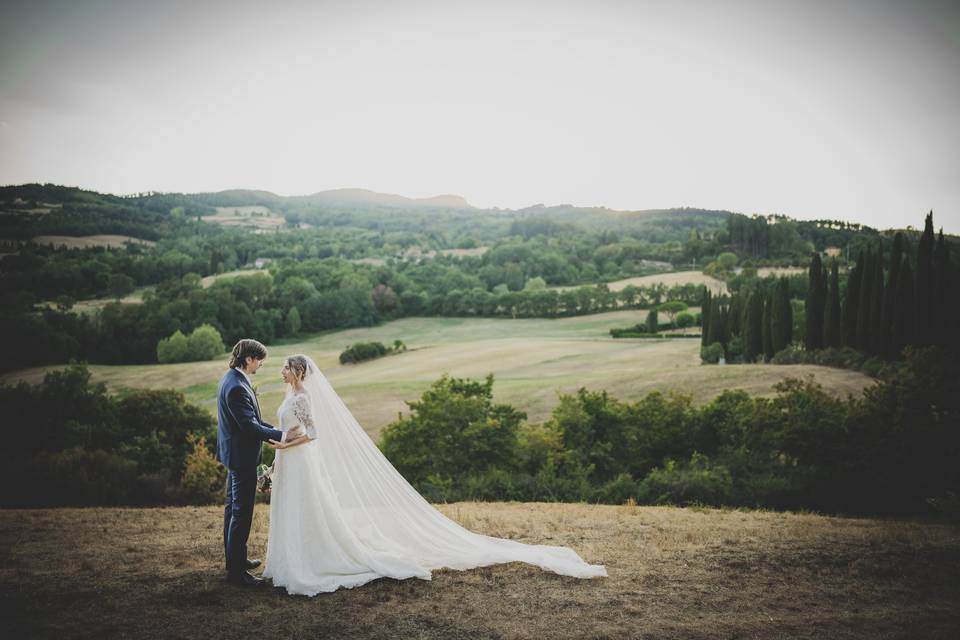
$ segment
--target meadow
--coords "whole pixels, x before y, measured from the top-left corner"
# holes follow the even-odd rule
[[[657,284],[661,284],[667,287],[690,284],[701,284],[710,289],[712,293],[717,294],[726,293],[727,287],[724,281],[698,271],[675,271],[627,278],[606,283],[609,290],[616,292],[623,290],[626,286],[643,287],[649,287]],[[578,286],[562,286],[553,288],[559,291],[578,288]]]
[[[629,310],[555,319],[437,318],[405,318],[374,327],[332,331],[300,340],[289,340],[270,346],[268,359],[254,380],[259,387],[264,416],[273,416],[285,392],[279,374],[283,354],[305,353],[316,361],[367,432],[376,439],[383,427],[408,409],[404,401],[417,399],[443,372],[459,377],[481,378],[493,372],[495,401],[508,403],[528,413],[529,421],[541,423],[558,403],[558,393],[572,393],[582,386],[592,390],[605,390],[621,400],[636,400],[653,391],[689,393],[697,403],[707,402],[726,389],[742,389],[754,395],[774,395],[773,384],[787,377],[812,376],[834,395],[857,394],[873,382],[860,372],[809,365],[773,365],[701,366],[698,339],[611,339],[609,328],[627,326],[645,320],[646,311]],[[217,383],[225,368],[226,356],[212,361],[161,365],[89,365],[95,382],[105,382],[113,391],[125,388],[174,388],[184,392],[187,398],[214,413]],[[407,345],[408,351],[357,365],[339,365],[338,356],[351,343],[377,340],[389,345],[398,338]],[[21,379],[38,383],[50,367],[39,367],[5,375],[2,380],[8,383]]]
[[[49,245],[57,247],[64,247],[70,249],[85,249],[97,247],[122,248],[129,243],[139,244],[147,246],[154,246],[156,242],[123,235],[99,234],[100,235],[80,236],[42,235],[32,237],[32,242],[41,245]]]
[[[942,523],[829,517],[808,513],[577,504],[507,502],[438,504],[437,509],[473,531],[530,543],[570,546],[589,562],[605,564],[609,577],[585,580],[556,575],[527,564],[511,563],[460,571],[434,570],[431,581],[380,579],[359,587],[306,598],[271,586],[246,591],[226,584],[222,574],[222,508],[214,506],[149,509],[0,510],[0,599],[6,637],[57,638],[409,638],[531,638],[955,638],[960,623],[960,526]],[[269,505],[257,505],[249,556],[263,558],[269,525]]]

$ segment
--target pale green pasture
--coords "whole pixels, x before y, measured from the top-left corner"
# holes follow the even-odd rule
[[[608,390],[612,396],[626,400],[637,400],[653,390],[691,395],[695,402],[706,402],[726,389],[743,389],[752,394],[771,395],[775,383],[787,377],[812,375],[834,394],[858,393],[872,381],[858,372],[805,365],[788,366],[768,365],[700,366],[698,339],[610,339],[608,329],[642,322],[646,312],[631,310],[564,319],[408,318],[373,327],[337,331],[269,347],[269,357],[254,379],[260,390],[262,407],[267,421],[273,416],[285,392],[279,374],[284,354],[305,353],[316,361],[364,428],[374,436],[400,412],[408,411],[405,401],[414,400],[444,372],[457,377],[480,378],[491,372],[495,375],[494,397],[527,412],[531,422],[544,421],[558,402],[558,393],[570,393],[582,386],[592,390]],[[119,366],[91,365],[94,380],[104,382],[111,388],[175,388],[184,392],[190,400],[215,411],[216,383],[225,370],[225,357],[216,361],[165,365]],[[337,355],[352,342],[377,340],[389,344],[396,338],[404,341],[409,351],[362,364],[341,366]],[[47,367],[7,374],[2,380],[40,381]]]

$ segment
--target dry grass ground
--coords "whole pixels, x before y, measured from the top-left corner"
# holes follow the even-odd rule
[[[41,235],[32,238],[33,243],[57,246],[55,247],[65,246],[72,249],[85,249],[95,247],[101,247],[122,248],[127,243],[134,243],[152,246],[156,244],[155,242],[127,236],[119,235],[64,236],[54,235]]]
[[[263,415],[273,417],[283,397],[284,388],[279,376],[283,354],[305,353],[315,360],[367,432],[374,438],[400,412],[407,412],[406,400],[416,400],[444,371],[454,376],[481,378],[491,372],[495,375],[494,396],[497,401],[509,403],[527,412],[531,422],[545,421],[558,402],[558,393],[574,392],[580,387],[609,391],[613,397],[634,401],[655,390],[688,394],[698,403],[708,401],[726,389],[742,389],[754,395],[773,395],[773,384],[787,377],[813,376],[831,392],[841,396],[859,393],[873,381],[859,372],[809,365],[770,365],[700,366],[698,339],[611,339],[609,328],[629,326],[645,320],[646,311],[621,311],[562,319],[408,318],[369,328],[343,330],[269,347],[269,358],[253,381],[260,387]],[[95,381],[102,381],[112,388],[178,388],[188,399],[215,412],[216,384],[224,372],[226,356],[215,361],[164,365],[89,366]],[[351,343],[376,340],[388,344],[399,338],[410,348],[407,352],[356,365],[340,366],[337,356]],[[24,381],[39,382],[50,366],[10,373],[0,378],[4,382]]]
[[[726,293],[726,283],[723,281],[698,271],[683,271],[681,272],[667,272],[645,276],[633,277],[607,283],[609,291],[619,291],[629,285],[637,287],[654,285],[660,283],[668,287],[677,285],[692,284],[701,284],[706,286],[714,293]],[[579,288],[576,286],[562,286],[553,288],[559,291]]]
[[[285,219],[281,216],[275,214],[266,207],[255,205],[253,206],[225,207],[217,207],[215,215],[202,217],[205,222],[220,224],[226,226],[237,226],[254,227],[260,229],[275,229],[285,224]]]
[[[762,278],[772,275],[779,276],[787,276],[805,273],[807,273],[808,269],[801,267],[762,267],[757,270],[757,275]]]
[[[241,269],[209,276],[201,278],[201,287],[208,288],[216,282],[220,280],[238,277],[244,277],[259,274],[263,274],[268,277],[272,277],[271,273],[265,269]]]
[[[445,514],[478,532],[527,542],[570,546],[589,562],[605,564],[610,577],[588,580],[563,577],[517,562],[464,571],[436,570],[431,581],[381,579],[360,587],[306,598],[268,587],[249,592],[226,584],[222,575],[221,508],[0,510],[0,600],[5,638],[67,638],[463,638],[956,638],[960,630],[960,529],[958,525],[828,517],[806,514],[543,503],[459,503],[438,506]],[[251,557],[263,557],[268,529],[268,506],[258,505],[251,540]]]

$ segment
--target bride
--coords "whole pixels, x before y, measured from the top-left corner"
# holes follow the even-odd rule
[[[284,442],[270,441],[277,451],[271,477],[270,527],[263,575],[292,594],[314,595],[343,587],[352,588],[381,577],[431,579],[431,570],[445,567],[459,570],[515,561],[528,563],[559,574],[583,578],[608,576],[604,566],[588,564],[569,547],[532,545],[470,532],[435,509],[405,480],[367,436],[315,363],[305,355],[288,356],[281,371],[288,392],[278,411],[280,430],[286,432],[299,425],[304,434]]]

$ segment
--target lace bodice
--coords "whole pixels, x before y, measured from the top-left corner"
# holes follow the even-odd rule
[[[278,410],[279,426],[280,430],[285,432],[300,424],[306,435],[312,439],[316,438],[316,427],[314,423],[310,400],[306,393],[293,393],[282,402]]]

